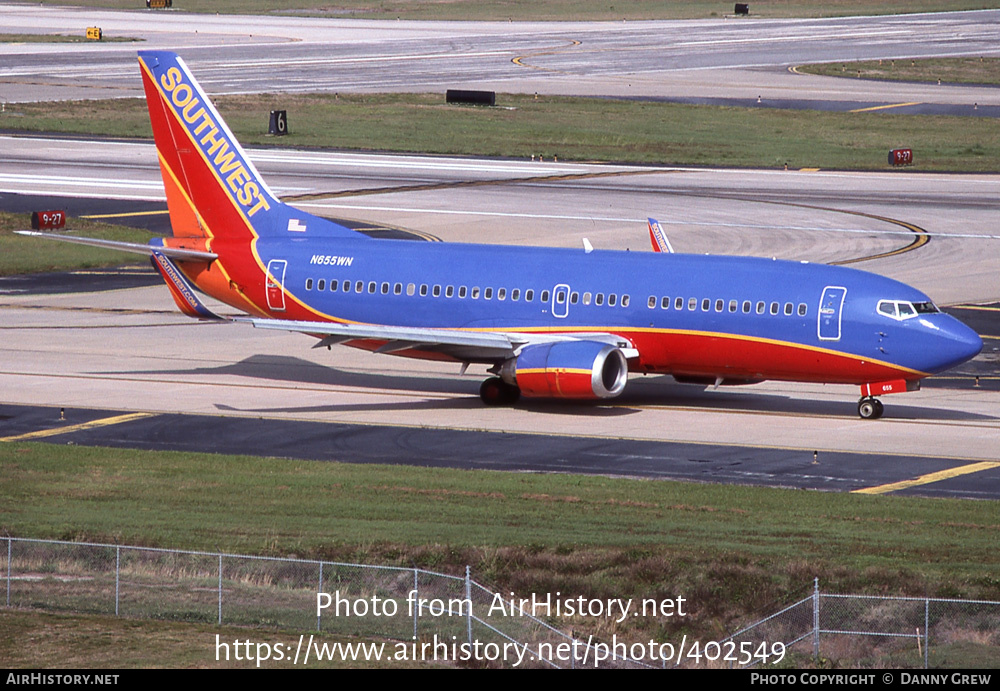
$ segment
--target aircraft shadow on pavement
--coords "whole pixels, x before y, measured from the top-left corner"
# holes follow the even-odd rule
[[[853,387],[843,389],[843,398],[834,398],[835,394],[832,390],[830,398],[816,399],[756,390],[753,385],[714,389],[698,385],[677,383],[666,374],[630,380],[627,390],[615,401],[625,405],[698,408],[708,411],[723,411],[796,416],[795,415],[850,418],[856,416],[857,395]],[[884,420],[900,419],[905,420],[960,421],[996,420],[1000,417],[945,408],[915,405],[903,395],[881,398],[885,406]]]
[[[359,412],[385,410],[473,410],[483,408],[478,396],[478,387],[485,377],[480,374],[461,377],[456,373],[400,376],[372,371],[349,371],[291,356],[254,355],[239,362],[217,366],[141,372],[141,374],[236,376],[274,383],[307,384],[435,395],[444,397],[420,401],[334,404],[315,406],[240,409],[221,403],[216,405],[220,410],[271,413]],[[541,414],[582,415],[601,417],[614,417],[639,413],[645,406],[699,408],[706,412],[721,411],[794,416],[798,415],[851,418],[856,415],[856,400],[846,389],[842,400],[812,399],[753,390],[753,386],[713,390],[697,385],[677,383],[666,374],[632,379],[621,397],[606,401],[570,401],[554,399],[522,399],[516,406]],[[911,404],[887,396],[885,420],[904,419],[950,421],[997,420],[994,416]]]

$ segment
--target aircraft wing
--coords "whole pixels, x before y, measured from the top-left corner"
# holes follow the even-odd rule
[[[638,352],[627,339],[608,333],[576,333],[546,334],[514,332],[480,331],[380,325],[376,324],[350,324],[254,318],[238,318],[234,320],[249,322],[256,328],[301,332],[320,338],[314,349],[357,340],[385,341],[374,353],[396,353],[407,350],[443,354],[463,362],[501,362],[517,355],[524,346],[559,341],[583,340],[609,344],[621,349],[627,358],[638,357]]]

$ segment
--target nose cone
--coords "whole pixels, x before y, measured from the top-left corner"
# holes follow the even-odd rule
[[[983,341],[975,331],[956,319],[947,315],[940,315],[943,319],[935,320],[939,337],[934,359],[934,367],[932,371],[939,372],[953,368],[973,358],[980,353],[983,347]]]

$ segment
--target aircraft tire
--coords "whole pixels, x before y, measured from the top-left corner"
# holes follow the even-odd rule
[[[871,397],[861,398],[858,404],[858,413],[861,418],[866,419],[877,419],[881,417],[884,411],[884,406],[879,400]]]

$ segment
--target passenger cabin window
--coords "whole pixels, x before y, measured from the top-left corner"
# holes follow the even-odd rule
[[[648,308],[650,309],[654,309],[657,301],[655,296],[649,296],[648,301]]]
[[[313,280],[312,278],[308,278],[305,283],[305,288],[307,291],[311,291],[313,287]]]
[[[806,303],[800,303],[798,306],[798,315],[801,316],[806,316],[808,309]]]
[[[534,292],[532,289],[528,289],[525,293],[525,301],[528,302],[533,302]]]
[[[511,292],[511,300],[514,301],[518,301],[520,296],[520,290],[518,289],[513,289]]]
[[[446,287],[445,294],[447,298],[452,298],[454,295],[454,286],[450,285]]]
[[[493,288],[488,287],[484,289],[484,299],[488,300],[492,299],[493,292]]]
[[[467,292],[467,286],[460,286],[458,294],[460,299],[462,299],[466,298],[468,290]]]
[[[549,301],[549,295],[550,295],[548,290],[546,290],[541,293],[540,297],[542,303],[548,303]]]
[[[428,285],[426,284],[421,284],[420,289],[420,296],[424,297],[427,296],[428,292]]]
[[[670,303],[670,298],[665,296],[663,298],[662,296],[660,307],[665,310],[669,309]]]
[[[676,310],[682,310],[684,305],[684,300],[680,297],[676,297],[674,305]]]
[[[324,291],[326,287],[326,283],[325,279],[319,279],[317,283],[317,290],[320,291]]]
[[[373,281],[368,283],[368,291],[371,295],[372,294],[376,293],[377,287],[377,283]]]

